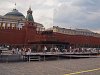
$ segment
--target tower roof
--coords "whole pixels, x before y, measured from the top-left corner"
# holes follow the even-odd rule
[[[26,20],[29,21],[34,21],[32,14],[32,11],[30,7],[27,12]]]

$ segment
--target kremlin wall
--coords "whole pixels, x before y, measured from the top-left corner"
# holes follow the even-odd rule
[[[53,26],[52,28],[47,29],[46,30],[42,24],[36,22],[35,23],[32,15],[32,11],[30,7],[28,11],[27,10],[27,14],[26,19],[23,14],[18,11],[17,9],[13,9],[12,12],[10,12],[3,16],[0,16],[0,45],[5,45],[3,44],[14,46],[34,46],[39,52],[43,46],[47,46],[50,47],[55,46],[59,47],[68,48],[71,46],[73,47],[77,47],[98,48],[100,47],[100,35],[99,33],[95,33],[91,31],[84,29],[69,29],[61,28],[57,26]]]

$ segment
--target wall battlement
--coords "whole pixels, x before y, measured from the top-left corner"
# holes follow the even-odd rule
[[[0,27],[0,30],[23,30],[23,28],[11,27]]]

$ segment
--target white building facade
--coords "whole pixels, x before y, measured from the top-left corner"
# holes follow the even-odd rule
[[[3,16],[0,16],[0,27],[7,28],[8,27],[12,27],[21,28],[25,25],[26,19],[24,15],[16,9],[14,9],[10,12],[9,12]],[[39,23],[35,22],[34,21],[34,25],[37,27],[37,31],[44,31],[45,29],[43,25]]]
[[[46,29],[49,30],[53,30],[53,32],[55,32],[64,34],[73,35],[82,35],[87,36],[100,37],[100,34],[98,33],[96,33],[86,29],[69,29],[63,28],[56,26],[51,27],[53,28]]]

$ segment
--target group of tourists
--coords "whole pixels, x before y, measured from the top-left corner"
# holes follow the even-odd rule
[[[52,49],[52,46],[48,52],[48,48],[45,46],[44,45],[43,52],[44,53],[51,52],[52,53],[56,52],[60,52],[59,48],[57,47],[53,47]]]
[[[64,48],[59,46],[55,46],[51,47],[45,45],[43,46],[42,47],[40,51],[42,50],[44,54],[45,53],[49,52],[50,54],[50,52],[53,53],[61,52],[64,53],[68,52],[69,53],[83,53],[90,52],[88,53],[99,52],[100,54],[100,48],[96,49],[98,48],[74,48],[70,46],[69,48]],[[0,53],[1,55],[3,51],[7,51],[11,51],[12,54],[27,55],[29,55],[33,52],[37,52],[39,51],[35,48],[33,47],[13,47],[15,46],[12,47],[8,46],[10,47],[7,46],[6,48],[9,50],[5,50],[5,49],[5,46],[1,46]],[[3,49],[4,49],[4,50],[3,50]],[[37,50],[37,51],[36,51],[36,50]]]
[[[100,50],[99,50],[96,48],[70,48],[72,49],[67,49],[67,52],[76,53],[92,53],[100,51]]]
[[[23,55],[27,55],[31,54],[31,48],[27,48],[23,47],[25,48],[12,48],[12,54],[16,54]]]
[[[65,53],[63,52],[67,53],[65,52],[74,53],[84,53],[88,52],[89,53],[100,52],[100,50],[98,50],[95,48],[74,48],[70,47],[66,49],[64,48],[58,48],[57,46],[53,47],[52,46],[49,50],[46,46],[44,46],[43,51],[43,53],[52,52],[50,53],[61,52]]]

